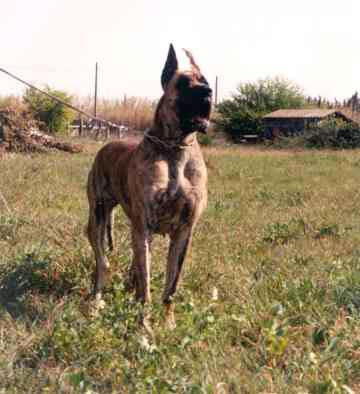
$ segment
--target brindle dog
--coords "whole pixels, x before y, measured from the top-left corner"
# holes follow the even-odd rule
[[[166,307],[166,321],[171,328],[175,325],[172,298],[176,291],[184,260],[191,241],[194,228],[207,203],[207,171],[196,136],[196,132],[206,133],[211,109],[212,91],[190,52],[185,50],[192,68],[188,71],[180,71],[174,48],[170,45],[167,60],[161,76],[161,81],[164,92],[157,107],[153,125],[141,141],[118,141],[107,144],[99,151],[89,174],[87,190],[90,210],[87,234],[95,254],[96,264],[94,294],[94,306],[100,309],[104,303],[101,299],[105,275],[109,265],[105,255],[105,237],[107,236],[110,250],[113,248],[112,228],[114,207],[120,203],[131,223],[133,258],[129,278],[129,287],[136,290],[136,298],[146,304],[150,302],[150,248],[153,234],[170,234],[170,246],[168,254],[165,287],[162,299]]]

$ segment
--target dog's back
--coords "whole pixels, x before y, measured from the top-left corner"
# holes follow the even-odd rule
[[[88,196],[90,204],[99,204],[116,205],[120,203],[128,215],[128,206],[129,202],[128,189],[128,166],[134,153],[139,146],[140,140],[133,138],[120,141],[111,142],[102,147],[97,154],[93,165],[89,175],[88,184]]]

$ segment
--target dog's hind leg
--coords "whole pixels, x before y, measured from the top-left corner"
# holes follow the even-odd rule
[[[106,221],[104,205],[100,203],[94,203],[90,202],[90,209],[88,227],[88,235],[89,241],[94,251],[96,263],[95,276],[93,295],[95,299],[96,309],[100,309],[104,304],[102,300],[102,290],[104,286],[106,273],[109,267],[109,264],[105,255],[105,243]]]
[[[114,218],[114,205],[107,205],[105,208],[106,228],[107,237],[109,249],[111,251],[115,250],[114,249],[114,238],[113,234]]]
[[[168,256],[165,288],[162,299],[166,310],[166,324],[171,329],[175,327],[174,307],[172,302],[172,298],[176,291],[178,283],[180,278],[183,265],[187,251],[191,243],[192,235],[192,226],[184,226],[175,231],[175,233],[170,235],[170,246]]]
[[[125,281],[125,289],[127,292],[131,292],[135,290],[137,287],[137,280],[136,263],[134,259],[134,257],[128,273],[128,276]]]

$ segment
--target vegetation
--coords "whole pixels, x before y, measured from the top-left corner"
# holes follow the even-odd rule
[[[75,116],[74,111],[62,104],[55,101],[34,89],[28,88],[25,92],[23,98],[24,102],[27,104],[35,119],[41,122],[45,125],[45,130],[50,133],[63,133],[67,131],[70,124]],[[47,86],[43,89],[47,93],[57,97],[63,101],[70,104],[72,99],[66,92],[52,89]]]
[[[209,171],[209,205],[197,228],[192,250],[187,260],[182,285],[176,298],[177,328],[172,333],[164,329],[160,299],[164,278],[166,243],[163,239],[154,238],[152,278],[154,339],[149,338],[137,327],[138,306],[124,290],[123,280],[130,262],[130,238],[124,215],[119,211],[115,221],[116,251],[109,256],[112,272],[105,295],[107,306],[98,318],[87,316],[86,300],[94,264],[83,230],[87,214],[85,183],[90,164],[100,144],[88,144],[87,153],[70,156],[64,153],[28,156],[8,155],[0,161],[0,392],[13,393],[41,392],[72,393],[267,393],[350,394],[360,392],[360,232],[359,217],[360,151],[318,152],[259,151],[236,148],[222,149],[204,148]]]
[[[10,108],[19,112],[23,111],[27,109],[26,105],[22,101],[21,97],[17,96],[13,96],[11,95],[9,96],[0,96],[0,110],[8,109]]]
[[[35,119],[41,122],[46,132],[52,133],[63,132],[67,131],[68,126],[77,115],[76,113],[65,106],[56,102],[36,91],[31,89],[27,89],[23,97],[17,96],[0,96],[0,109],[9,108],[16,110],[26,111],[30,110]],[[112,122],[130,127],[131,129],[140,130],[147,130],[152,124],[153,118],[157,103],[156,101],[138,97],[129,97],[125,96],[121,99],[98,99],[97,114],[101,117]],[[60,98],[61,99],[74,105],[91,114],[93,113],[93,97],[84,98],[74,97],[63,91],[54,90],[46,86],[45,91]]]
[[[152,124],[157,103],[156,101],[151,100],[144,98],[124,96],[121,100],[117,99],[103,99],[99,100],[97,109],[98,115],[107,120],[124,125],[136,130],[147,130]],[[89,113],[93,113],[93,102],[92,98],[77,98],[76,103],[81,108]]]
[[[353,123],[346,122],[340,119],[331,118],[321,122],[316,125],[310,126],[303,135],[301,135],[294,137],[281,137],[273,141],[271,145],[274,147],[285,148],[289,148],[293,147],[300,148],[323,149],[352,149],[360,147],[360,127]]]
[[[263,130],[261,119],[265,114],[281,108],[283,109],[290,108],[302,108],[305,104],[305,99],[300,87],[286,79],[277,77],[278,78],[259,80],[253,83],[244,83],[240,84],[232,98],[221,102],[217,107],[217,115],[216,122],[221,130],[229,134],[233,141],[237,142],[242,139],[242,135],[247,134],[261,134]]]
[[[304,135],[306,147],[315,148],[352,149],[360,146],[360,129],[359,125],[355,125],[335,118],[320,123],[309,130]]]

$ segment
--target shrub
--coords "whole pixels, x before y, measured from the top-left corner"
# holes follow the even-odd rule
[[[198,140],[201,145],[206,146],[211,146],[213,143],[213,137],[209,134],[202,134],[198,133]]]
[[[233,142],[240,142],[243,138],[243,134],[262,134],[263,130],[260,117],[252,110],[238,106],[233,100],[227,100],[221,103],[220,103],[217,109],[219,115],[216,120],[216,123],[220,129],[229,135]]]
[[[301,135],[289,137],[281,136],[270,142],[269,139],[267,142],[269,146],[281,149],[303,148],[318,149],[351,149],[360,147],[360,127],[353,123],[349,123],[340,119],[332,118],[311,126]]]
[[[227,132],[236,143],[242,140],[244,134],[256,134],[260,135],[263,133],[262,116],[268,113],[281,108],[302,108],[305,104],[305,99],[301,89],[295,84],[283,78],[276,77],[272,79],[268,78],[251,83],[244,83],[239,85],[237,89],[237,93],[230,99],[224,101],[217,106],[217,116],[215,121],[221,131]]]
[[[43,94],[33,89],[30,88],[25,91],[23,98],[25,103],[27,104],[35,119],[43,123],[47,132],[51,133],[55,133],[59,132],[62,133],[66,131],[69,125],[75,116],[73,111],[64,105],[51,99]],[[71,96],[64,92],[63,91],[53,90],[48,87],[45,87],[45,91],[50,94],[57,97],[63,101],[70,104],[71,102]]]
[[[360,127],[354,124],[346,122],[340,119],[332,118],[319,123],[304,133],[304,145],[305,147],[321,149],[322,148],[348,149],[360,147]]]

